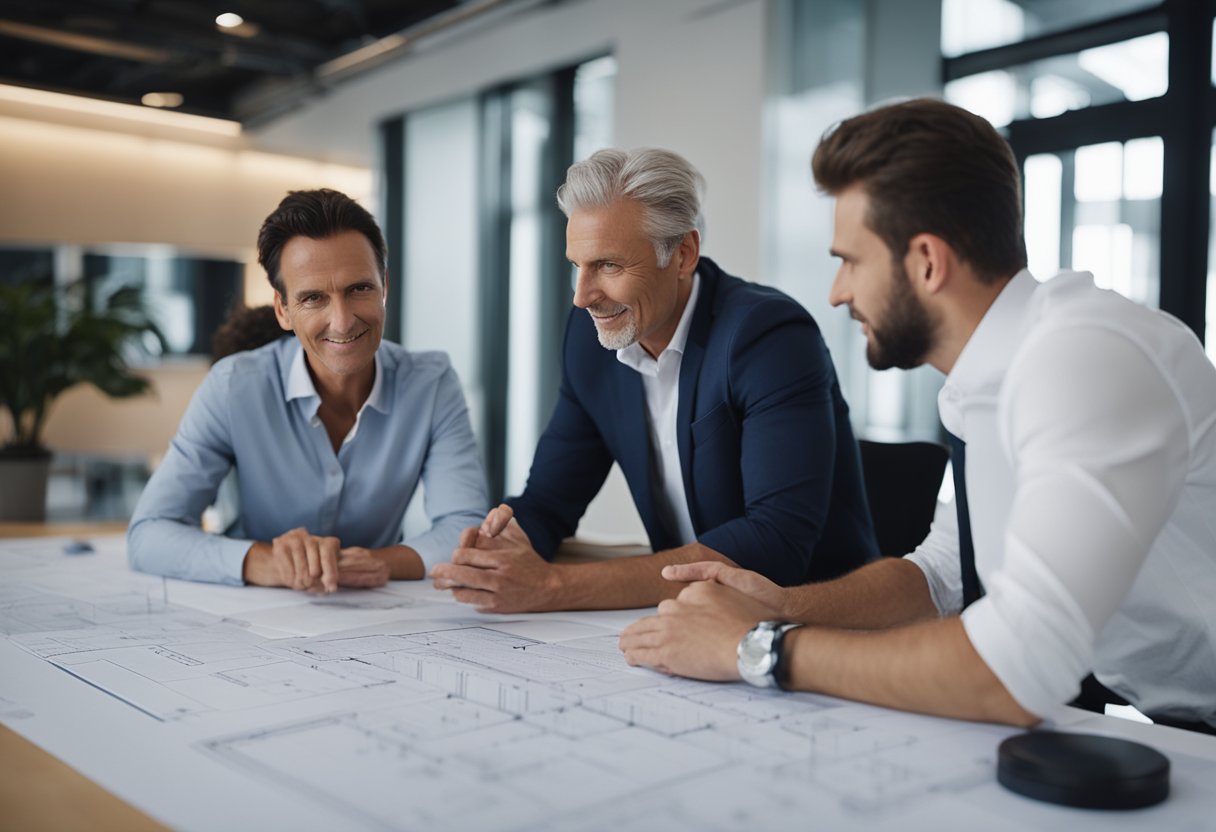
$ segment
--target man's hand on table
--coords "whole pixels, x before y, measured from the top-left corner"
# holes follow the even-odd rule
[[[669,565],[662,570],[665,579],[682,582],[693,581],[675,598],[660,602],[655,615],[638,620],[623,630],[618,643],[629,665],[650,667],[669,674],[714,681],[737,680],[737,647],[748,630],[763,620],[784,619],[784,590],[757,573],[716,562],[700,562],[691,564]]]
[[[667,565],[662,572],[662,576],[669,581],[693,584],[697,582],[712,582],[731,588],[751,598],[770,612],[769,619],[796,620],[798,612],[794,593],[756,572],[721,562],[713,561],[702,561],[693,563]]]
[[[333,592],[339,587],[378,587],[387,584],[392,571],[386,550],[371,550],[361,547],[343,547],[337,537],[312,535],[301,526],[276,537],[269,543],[258,541],[251,546],[245,558],[243,576],[246,583],[262,586],[277,586],[311,592]]]

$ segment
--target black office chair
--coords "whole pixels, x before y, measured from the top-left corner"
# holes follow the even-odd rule
[[[884,555],[902,556],[914,550],[927,536],[936,508],[937,498],[949,457],[949,449],[939,444],[926,442],[888,443],[860,440],[859,445],[866,490],[880,553]]]

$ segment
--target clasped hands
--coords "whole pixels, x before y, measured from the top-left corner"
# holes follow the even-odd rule
[[[667,580],[688,584],[675,599],[662,600],[656,614],[634,622],[622,632],[618,644],[630,665],[650,667],[671,674],[710,680],[737,680],[736,648],[745,633],[761,620],[793,618],[786,590],[757,573],[718,562],[708,561],[664,566],[662,576]],[[544,561],[535,551],[509,506],[501,505],[489,512],[479,528],[465,529],[450,562],[434,566],[430,573],[436,589],[451,590],[456,601],[474,606],[478,611],[504,613],[561,609],[561,568]]]
[[[480,527],[465,529],[449,562],[435,565],[430,572],[435,589],[451,590],[456,601],[474,606],[480,612],[509,613],[545,611],[561,608],[560,593],[561,585],[559,568],[545,561],[533,548],[528,537],[513,516],[511,507],[504,504],[490,510]]]
[[[264,586],[279,586],[316,593],[330,593],[341,587],[371,588],[385,585],[392,574],[388,560],[378,555],[378,551],[356,546],[343,547],[337,537],[312,535],[301,526],[276,537],[270,543],[254,542],[245,558],[244,577],[247,583]]]

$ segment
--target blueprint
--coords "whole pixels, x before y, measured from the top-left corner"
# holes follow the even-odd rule
[[[297,829],[539,830],[876,828],[937,830],[965,825],[991,830],[1057,827],[1216,829],[1211,783],[1216,782],[1216,746],[1207,755],[1172,754],[1174,793],[1163,806],[1127,815],[1083,813],[1034,803],[1007,793],[994,782],[996,747],[1011,729],[915,716],[823,697],[677,679],[625,665],[616,645],[621,615],[563,614],[498,617],[477,614],[419,583],[317,598],[286,591],[188,585],[128,572],[119,540],[104,542],[90,558],[63,556],[61,542],[0,542],[0,632],[8,644],[0,654],[0,721],[42,743],[139,806],[177,828],[260,828],[271,818]],[[145,751],[130,761],[139,776],[108,772],[83,747],[120,732]],[[111,716],[94,728],[49,727],[59,692]],[[165,791],[188,786],[193,798],[166,799]],[[37,664],[58,672],[32,672]]]

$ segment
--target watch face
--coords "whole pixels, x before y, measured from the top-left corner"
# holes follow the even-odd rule
[[[774,632],[771,628],[761,625],[749,632],[741,642],[738,651],[738,669],[745,680],[752,684],[769,684],[770,674],[775,663],[772,647]]]

